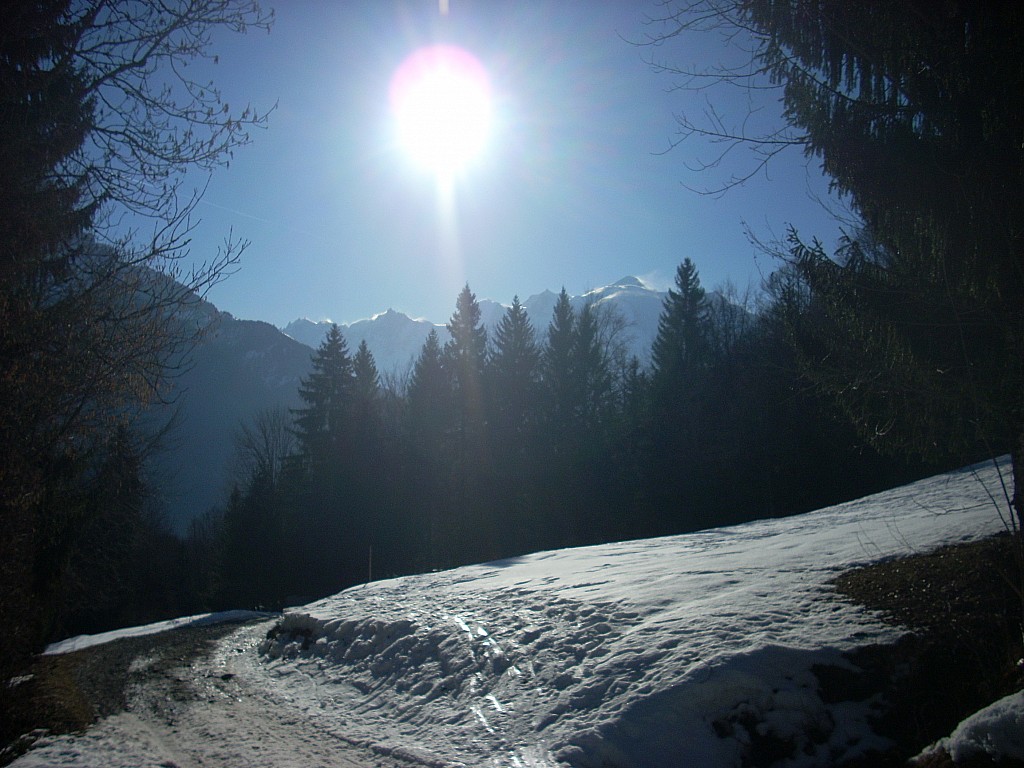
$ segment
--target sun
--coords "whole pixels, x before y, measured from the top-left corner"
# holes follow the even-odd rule
[[[450,180],[480,154],[486,144],[491,130],[492,116],[492,97],[489,79],[484,68],[472,54],[458,47],[447,45],[436,45],[416,50],[406,58],[395,72],[390,85],[390,101],[399,143],[417,165],[433,173],[441,180]]]

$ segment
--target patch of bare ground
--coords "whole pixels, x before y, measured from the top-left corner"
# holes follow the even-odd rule
[[[824,696],[833,701],[873,701],[875,731],[895,742],[891,753],[870,755],[861,765],[886,766],[916,765],[920,768],[944,768],[954,763],[943,750],[915,763],[911,760],[925,748],[948,734],[966,717],[993,702],[1024,687],[1020,660],[1024,654],[1022,643],[1019,553],[1019,538],[1004,534],[976,542],[945,547],[930,553],[895,559],[846,572],[833,581],[839,597],[879,613],[884,620],[909,631],[896,645],[872,646],[848,655],[859,673],[830,666],[816,669]],[[974,768],[982,766],[1023,766],[1019,761],[997,763],[983,758],[964,765]]]
[[[82,731],[98,719],[126,710],[128,686],[141,675],[151,675],[165,667],[186,664],[211,652],[216,640],[239,628],[237,621],[218,624],[181,627],[150,635],[121,639],[66,654],[36,657],[28,668],[0,695],[0,766],[10,763],[31,746],[36,736],[44,732],[55,735]],[[143,671],[136,671],[132,661],[140,658],[152,658],[154,663]]]

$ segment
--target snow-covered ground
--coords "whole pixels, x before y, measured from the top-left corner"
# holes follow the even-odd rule
[[[273,638],[263,639],[272,622],[244,628],[222,640],[205,673],[220,686],[158,737],[134,712],[99,724],[84,736],[55,739],[20,759],[14,765],[307,765],[322,759],[310,742],[354,745],[378,764],[505,766],[733,766],[768,742],[785,753],[780,766],[828,765],[883,745],[867,726],[868,702],[823,702],[812,666],[850,666],[841,654],[864,645],[895,640],[900,632],[854,606],[832,598],[828,580],[853,565],[991,535],[1003,528],[997,504],[1004,497],[995,466],[987,465],[952,473],[814,513],[673,537],[547,552],[443,572],[372,583],[290,611]],[[1019,696],[971,727],[988,722],[1019,723],[1022,701]]]
[[[141,626],[109,631],[92,635],[80,635],[50,644],[44,651],[44,655],[53,655],[67,653],[125,638],[146,636],[169,630],[190,627],[206,626],[215,624],[246,621],[261,618],[268,618],[276,614],[244,610],[230,610],[221,612],[200,614],[163,621]]]

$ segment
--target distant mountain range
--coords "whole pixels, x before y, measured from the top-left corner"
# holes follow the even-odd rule
[[[176,377],[174,403],[154,409],[155,424],[174,417],[175,426],[155,464],[154,482],[160,489],[171,525],[183,532],[191,520],[226,500],[231,488],[234,434],[259,411],[278,406],[297,407],[299,382],[310,372],[311,356],[332,323],[297,320],[280,330],[264,322],[237,319],[204,301],[196,313],[209,332],[193,354],[192,366]],[[443,325],[415,319],[390,309],[371,318],[340,327],[352,353],[364,338],[382,374],[403,374],[413,365],[431,328],[436,329],[443,343],[449,337]],[[650,288],[637,278],[627,277],[612,284],[570,299],[577,310],[588,302],[604,310],[617,312],[624,322],[622,338],[629,352],[647,362],[665,294]],[[523,302],[540,339],[544,338],[557,298],[556,292],[545,291]],[[484,299],[480,303],[483,325],[493,330],[507,308],[498,302]]]
[[[435,328],[443,345],[449,338],[444,324],[411,318],[403,313],[390,309],[380,314],[349,324],[338,324],[352,353],[364,339],[373,354],[379,370],[384,373],[404,372],[414,363],[430,330]],[[644,364],[649,360],[651,345],[656,335],[659,318],[666,293],[652,289],[635,277],[627,276],[609,285],[571,298],[572,305],[578,311],[588,303],[603,310],[617,312],[624,324],[621,339],[630,355],[636,355]],[[538,340],[543,340],[557,300],[557,294],[548,289],[522,302],[538,336]],[[314,349],[319,346],[332,323],[329,319],[316,322],[306,319],[297,319],[281,329],[284,334]],[[482,298],[479,302],[483,325],[492,333],[508,306]]]

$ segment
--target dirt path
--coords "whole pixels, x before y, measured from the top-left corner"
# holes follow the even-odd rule
[[[83,734],[42,739],[33,750],[12,764],[20,768],[35,766],[160,766],[164,768],[274,767],[291,766],[354,768],[393,768],[410,765],[355,744],[336,733],[321,729],[291,711],[287,703],[266,687],[253,683],[260,670],[255,647],[272,622],[254,624],[178,629],[148,637],[123,640],[80,652],[73,673],[79,686],[103,718]]]

